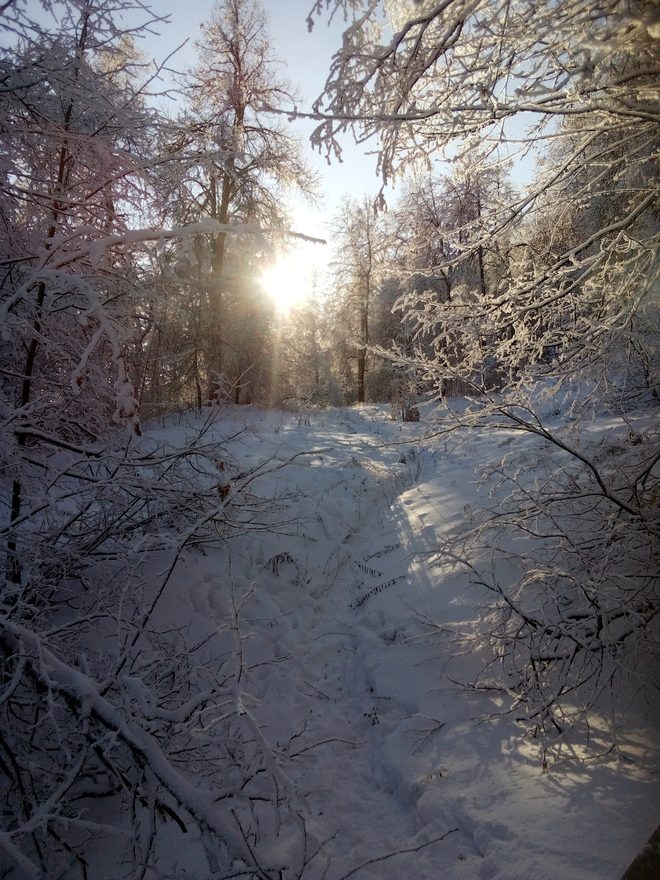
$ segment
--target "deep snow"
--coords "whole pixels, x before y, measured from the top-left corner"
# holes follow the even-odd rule
[[[366,406],[299,414],[245,408],[225,410],[214,429],[219,438],[246,428],[223,452],[230,492],[236,475],[269,461],[251,487],[257,497],[278,499],[256,510],[248,527],[238,529],[225,548],[188,552],[159,609],[161,624],[173,620],[195,635],[223,628],[230,614],[229,594],[243,603],[244,667],[238,697],[274,755],[290,797],[307,816],[308,830],[319,839],[331,838],[305,875],[338,880],[342,877],[507,880],[617,880],[656,825],[660,799],[652,718],[636,717],[621,734],[623,761],[609,757],[581,764],[569,756],[543,773],[538,744],[524,739],[500,697],[464,689],[483,662],[472,636],[481,625],[486,598],[462,571],[436,554],[449,532],[463,527],[480,498],[476,483],[488,463],[502,456],[502,444],[525,443],[517,437],[476,435],[456,439],[442,434],[444,416],[427,413],[419,424],[392,422],[386,407]],[[146,438],[178,444],[190,430],[182,426],[146,430]],[[194,870],[185,853],[175,853],[182,870]],[[287,861],[285,840],[270,861]],[[253,498],[233,499],[241,506]]]

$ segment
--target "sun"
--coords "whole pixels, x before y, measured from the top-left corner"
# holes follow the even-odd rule
[[[325,263],[325,254],[319,252],[318,245],[302,241],[293,245],[290,250],[279,254],[273,262],[261,271],[259,278],[262,288],[273,300],[279,313],[287,313],[311,298]]]
[[[304,302],[310,296],[312,281],[307,263],[297,251],[292,251],[278,256],[273,264],[263,270],[260,274],[260,283],[268,295],[273,299],[278,311],[287,312]]]
[[[273,299],[278,310],[286,312],[303,302],[309,295],[308,281],[301,269],[299,262],[290,255],[285,255],[278,258],[276,262],[260,273],[260,283],[268,295]]]

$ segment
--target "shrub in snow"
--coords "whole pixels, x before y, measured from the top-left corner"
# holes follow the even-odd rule
[[[620,443],[603,451],[601,441],[572,438],[569,430],[548,430],[528,411],[517,408],[506,414],[538,441],[506,456],[499,467],[483,479],[493,499],[489,509],[473,515],[473,528],[461,538],[463,559],[471,559],[474,580],[489,591],[493,599],[482,634],[490,642],[495,658],[475,680],[476,688],[499,689],[509,695],[514,716],[542,743],[544,751],[561,748],[565,739],[587,732],[591,716],[608,713],[622,691],[635,683],[656,653],[655,628],[659,608],[657,580],[659,530],[654,508],[660,487],[660,476],[657,472],[657,432],[648,433],[633,441],[619,428]],[[613,723],[609,735],[616,742],[616,728]]]

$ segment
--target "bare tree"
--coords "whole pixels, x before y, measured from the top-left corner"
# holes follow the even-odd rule
[[[176,179],[174,213],[188,222],[207,216],[224,224],[229,221],[259,224],[275,234],[286,230],[285,189],[296,188],[304,197],[313,197],[315,181],[302,158],[299,140],[271,112],[293,107],[294,96],[275,59],[268,36],[266,14],[257,0],[220,0],[206,25],[198,45],[199,61],[182,86],[191,103],[181,124],[188,131],[175,146],[186,153],[185,172]],[[229,312],[223,299],[232,292],[226,262],[227,237],[222,231],[214,237],[210,252],[198,255],[203,261],[203,317],[206,399],[213,400],[223,374],[222,352],[233,343]],[[237,374],[230,381],[239,389]]]
[[[375,214],[368,198],[364,197],[360,202],[349,200],[344,203],[337,222],[337,240],[339,252],[334,273],[335,297],[335,311],[341,327],[340,331],[353,349],[356,363],[354,396],[358,403],[365,401],[366,378],[368,351],[371,344],[370,325],[374,303],[382,270],[382,225]],[[349,335],[345,334],[348,327]]]
[[[131,66],[121,48],[117,49],[118,64],[94,71],[92,57],[109,58],[107,24],[99,26],[99,10],[91,4],[83,6],[77,18],[74,9],[64,9],[66,28],[58,37],[25,38],[5,65],[5,118],[10,122],[2,131],[7,167],[3,190],[3,212],[6,229],[2,311],[7,341],[4,378],[16,455],[29,458],[34,443],[56,449],[73,439],[95,438],[98,427],[114,409],[115,419],[137,423],[131,384],[126,372],[116,294],[130,294],[127,269],[130,257],[108,261],[93,242],[125,231],[123,213],[130,201],[139,197],[143,183],[140,169],[145,138],[151,126],[150,114],[142,107],[140,92],[127,85],[122,76]],[[16,466],[11,505],[11,521],[17,521],[22,513],[26,465]],[[10,578],[19,585],[21,577],[14,536],[8,538]],[[113,363],[116,381],[102,376]]]

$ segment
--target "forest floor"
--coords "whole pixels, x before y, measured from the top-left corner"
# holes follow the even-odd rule
[[[419,423],[392,422],[388,406],[367,406],[299,414],[246,408],[226,409],[212,430],[224,438],[240,429],[240,435],[224,445],[228,478],[267,462],[251,486],[254,498],[273,499],[222,548],[187,553],[160,615],[192,630],[224,625],[229,613],[228,592],[242,608],[243,648],[242,696],[306,814],[308,832],[318,840],[329,838],[309,877],[442,880],[618,880],[657,824],[660,790],[653,718],[633,708],[621,728],[618,752],[581,762],[577,747],[543,769],[540,743],[525,738],[500,695],[466,689],[487,658],[475,636],[483,626],[487,595],[436,551],[482,502],[478,480],[511,444],[529,442],[507,434],[443,435],[450,416],[425,410]],[[146,429],[147,438],[177,444],[190,431],[188,426]],[[591,734],[595,752],[602,732],[596,718]],[[617,431],[610,421],[601,430]]]

